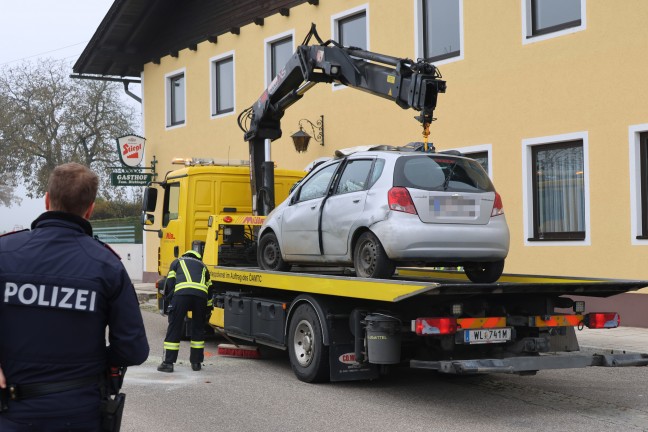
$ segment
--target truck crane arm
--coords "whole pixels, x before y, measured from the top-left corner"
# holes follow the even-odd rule
[[[439,93],[445,92],[446,86],[437,68],[432,64],[422,60],[416,62],[406,58],[398,58],[352,47],[345,47],[334,41],[323,42],[318,35],[314,24],[303,42],[255,103],[238,116],[239,127],[245,132],[244,139],[249,142],[250,158],[250,174],[254,215],[267,215],[274,207],[272,162],[265,161],[265,140],[277,140],[282,134],[280,121],[286,110],[316,84],[338,82],[349,87],[364,91],[377,96],[395,101],[398,106],[404,109],[412,108],[421,113],[416,118],[423,127],[423,134],[426,140]],[[313,36],[320,44],[308,45]]]

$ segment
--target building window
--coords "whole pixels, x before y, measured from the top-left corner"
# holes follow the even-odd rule
[[[639,125],[631,126],[629,130],[630,182],[631,208],[631,242],[635,245],[648,245],[648,124],[641,124]]]
[[[639,150],[640,168],[640,185],[641,217],[637,239],[648,240],[648,132],[644,132],[640,134],[640,146]]]
[[[266,87],[268,87],[270,82],[273,80],[286,65],[294,53],[294,47],[293,42],[294,38],[292,30],[290,31],[267,39],[265,40],[266,54]]]
[[[462,56],[463,47],[462,28],[462,0],[420,0],[418,6],[419,45],[421,51],[419,56],[431,62],[438,62]]]
[[[219,116],[224,114],[233,113],[235,109],[235,91],[234,68],[234,58],[233,53],[227,53],[211,60],[212,68],[212,106],[211,110],[212,116]]]
[[[348,47],[355,47],[367,50],[367,29],[366,12],[362,11],[346,17],[337,20],[337,35],[339,43]]]
[[[493,178],[492,171],[493,167],[492,160],[492,144],[481,144],[479,145],[469,146],[442,150],[455,150],[461,153],[463,156],[471,158],[477,161],[483,168],[491,179]]]
[[[585,29],[585,4],[586,0],[522,0],[524,13],[524,37],[532,41],[536,39],[542,40],[548,35],[551,37]]]
[[[473,159],[478,162],[487,173],[489,172],[489,156],[487,151],[483,151],[483,152],[464,153],[465,156]]]
[[[184,72],[171,74],[166,77],[167,85],[167,126],[174,126],[181,125],[185,123],[186,116],[185,112],[186,102],[185,76]]]
[[[368,9],[368,8],[367,4],[342,12],[332,16],[332,29],[333,39],[342,45],[348,47],[355,47],[365,50],[369,49]],[[344,88],[343,84],[338,83],[334,83],[332,88]]]
[[[585,240],[585,193],[583,141],[578,140],[574,141],[532,146],[532,154],[533,224],[533,231],[532,236],[529,240],[541,241],[546,240]]]

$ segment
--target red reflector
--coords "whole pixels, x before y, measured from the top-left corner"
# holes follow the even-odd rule
[[[587,327],[592,329],[605,328],[614,328],[619,327],[620,323],[620,317],[618,313],[613,312],[609,313],[604,313],[598,312],[596,313],[592,313],[586,314],[584,322]]]
[[[445,317],[443,318],[417,318],[415,322],[415,332],[419,335],[438,335],[455,334],[457,330],[457,323],[456,318],[450,317]]]
[[[222,218],[225,223],[231,223],[233,220],[234,219],[230,216],[226,216]]]
[[[413,214],[417,214],[417,212],[408,190],[403,187],[394,187],[389,190],[388,195],[388,205],[391,210],[403,212]]]
[[[503,204],[502,199],[499,193],[495,192],[495,198],[493,208],[491,213],[491,217],[492,217],[504,214],[503,208]]]

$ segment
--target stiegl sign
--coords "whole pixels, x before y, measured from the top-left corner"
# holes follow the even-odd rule
[[[145,138],[135,135],[127,135],[117,138],[118,153],[122,164],[132,168],[139,166],[143,158],[144,154]]]

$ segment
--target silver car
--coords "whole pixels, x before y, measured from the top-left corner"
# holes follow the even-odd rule
[[[357,276],[368,278],[390,278],[397,266],[462,266],[472,282],[488,283],[496,281],[501,275],[509,248],[509,232],[500,197],[486,173],[478,162],[457,154],[392,151],[361,151],[325,162],[315,168],[267,218],[259,233],[258,262],[262,269],[286,271],[293,265],[354,265]]]

